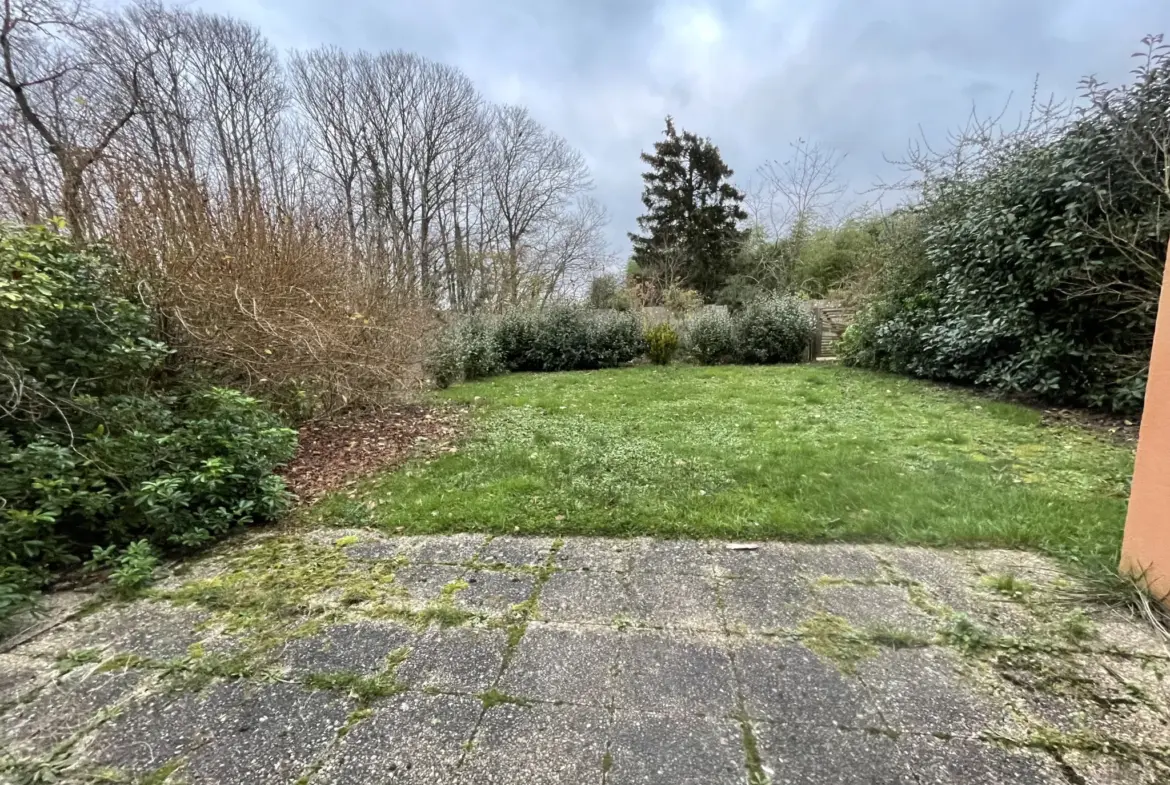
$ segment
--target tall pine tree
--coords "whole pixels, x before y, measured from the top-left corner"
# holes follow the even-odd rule
[[[661,282],[695,289],[708,301],[712,301],[732,271],[737,250],[745,235],[739,224],[748,217],[742,206],[743,194],[728,181],[733,172],[723,161],[718,149],[712,142],[685,131],[679,135],[669,115],[666,119],[665,140],[655,143],[653,154],[643,153],[640,158],[651,167],[642,175],[645,185],[642,200],[647,211],[637,220],[643,234],[629,234],[633,247],[633,260],[644,274]]]

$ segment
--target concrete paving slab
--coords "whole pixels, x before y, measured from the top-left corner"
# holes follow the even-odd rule
[[[857,728],[880,727],[881,719],[868,692],[858,679],[844,675],[834,666],[799,644],[755,639],[750,639],[741,643],[732,649],[735,668],[741,688],[746,712],[750,718],[799,725],[834,725]]]
[[[750,577],[723,581],[719,589],[722,600],[725,623],[730,630],[740,630],[754,632],[770,632],[780,630],[794,630],[804,621],[816,614],[817,610],[812,601],[812,591],[807,581],[788,575],[773,577]]]
[[[976,737],[985,730],[1003,730],[1009,726],[1007,706],[996,706],[962,682],[959,676],[956,655],[942,648],[925,648],[882,650],[876,658],[860,662],[856,675],[869,691],[887,728],[902,732],[941,733],[970,738]]]
[[[820,726],[752,723],[764,775],[774,785],[916,785],[915,773],[909,763],[900,756],[894,739],[880,733]]]
[[[332,547],[343,534],[360,538],[347,549],[352,571],[364,569],[358,557],[402,560],[394,570],[406,610],[441,602],[474,614],[439,613],[426,631],[376,616],[383,606],[346,603],[344,587],[313,586],[313,617],[330,619],[314,636],[280,642],[292,629],[287,620],[255,618],[248,634],[268,645],[260,666],[282,661],[288,670],[223,674],[180,690],[155,661],[184,659],[192,645],[243,651],[244,640],[221,632],[232,619],[213,603],[179,607],[153,600],[108,605],[36,632],[0,656],[0,746],[39,765],[63,741],[78,776],[148,780],[177,763],[172,779],[186,783],[327,783],[694,783],[890,783],[1159,784],[1170,779],[1170,658],[1139,621],[1084,607],[1099,635],[1069,636],[1056,590],[1073,582],[1043,557],[1006,551],[983,554],[885,546],[760,544],[754,551],[728,551],[723,543],[568,538],[554,555],[551,539],[474,535],[384,538],[368,531],[287,534]],[[917,640],[872,634],[877,626],[927,636],[936,622],[910,601],[909,586],[918,598],[965,613],[984,629],[967,638]],[[311,673],[378,674],[392,650],[411,648],[396,672],[400,685],[368,683],[310,691],[296,680]],[[541,589],[538,611],[522,635],[501,614],[533,593],[533,564],[551,558],[557,569]],[[1033,594],[1013,599],[996,590],[997,575],[1008,571],[1037,584]],[[117,652],[149,657],[108,672],[93,661]],[[227,563],[224,552],[192,566]]]
[[[103,713],[111,711],[128,700],[137,688],[144,684],[149,674],[136,670],[103,672],[94,664],[72,670],[39,690],[31,700],[11,706],[0,718],[0,749],[25,753],[46,753],[54,746],[71,738],[99,720]]]
[[[482,712],[482,703],[475,698],[411,693],[385,699],[377,704],[370,715],[350,729],[330,753],[312,783],[316,785],[370,785],[377,783],[394,783],[398,785],[429,785],[453,782],[457,768]]]
[[[419,564],[400,568],[394,572],[394,581],[406,591],[406,596],[403,601],[405,605],[417,609],[429,603],[440,599],[444,588],[450,584],[461,579],[466,570],[460,566]]]
[[[941,739],[928,735],[907,734],[900,737],[897,742],[901,758],[907,761],[921,785],[984,785],[988,783],[1002,783],[1014,785],[1064,785],[1068,782],[1055,762],[1050,757],[1035,751],[1009,750],[979,741],[962,739]]]
[[[410,646],[418,636],[414,630],[394,623],[364,621],[332,626],[312,637],[292,640],[283,645],[277,655],[278,661],[293,677],[316,673],[335,673],[342,672],[372,675],[384,670],[388,655],[395,650]]]
[[[434,689],[472,694],[488,690],[494,683],[500,672],[507,643],[507,634],[504,630],[470,626],[445,627],[431,626],[417,641],[409,657],[397,670],[398,679],[416,689]]]
[[[418,564],[464,564],[475,558],[483,548],[488,539],[485,535],[458,534],[443,536],[419,536],[409,555],[411,562]]]
[[[506,694],[532,700],[601,706],[608,705],[612,699],[612,686],[619,644],[624,635],[614,630],[598,627],[579,628],[534,622],[530,624],[518,645],[499,684],[499,689]]]
[[[677,628],[717,632],[723,629],[715,580],[708,576],[642,570],[632,573],[629,578],[629,617],[635,624],[653,627]]]
[[[486,710],[456,782],[462,785],[559,785],[563,783],[602,784],[605,765],[608,715],[603,709],[590,707],[537,705],[528,706],[504,703]]]
[[[614,696],[615,705],[619,708],[649,711],[701,713],[716,716],[727,716],[736,712],[736,693],[730,659],[721,639],[713,635],[681,635],[650,631],[629,630],[620,642]]]
[[[824,611],[844,618],[856,629],[881,629],[913,633],[927,637],[931,636],[945,625],[941,619],[927,615],[912,604],[906,587],[893,585],[832,584],[815,587],[817,605]]]
[[[455,594],[454,601],[456,606],[474,612],[491,615],[504,613],[513,606],[527,601],[532,594],[535,584],[535,576],[526,573],[484,570],[471,570],[463,574],[461,579],[469,585]]]
[[[596,624],[612,624],[622,619],[628,619],[631,611],[629,593],[624,576],[610,572],[566,571],[554,573],[542,587],[537,611],[541,619],[552,622],[572,622]]]
[[[72,651],[91,649],[130,654],[161,660],[180,658],[187,655],[191,646],[213,636],[213,632],[200,629],[210,618],[210,613],[193,608],[176,606],[163,601],[141,601],[128,604],[114,604],[81,618],[70,620],[42,634],[21,648],[22,653],[35,656],[56,657]]]
[[[617,710],[615,714],[609,752],[610,760],[605,782],[609,785],[743,785],[748,778],[739,723],[728,719],[680,714],[652,714]]]
[[[157,694],[142,702],[128,706],[127,710],[101,727],[84,753],[85,759],[133,776],[146,775],[180,758],[183,762],[176,777],[191,785],[219,785],[244,782],[272,785],[294,781],[328,748],[354,706],[352,701],[336,693],[306,690],[295,684],[249,685],[239,681],[214,685],[205,694]]]
[[[630,539],[622,539],[583,537],[565,538],[555,558],[554,562],[557,567],[568,570],[615,572],[625,572],[630,570],[634,563],[649,546],[650,541],[644,538]]]
[[[863,546],[836,544],[813,545],[805,544],[794,544],[789,547],[798,564],[797,571],[812,581],[821,578],[835,578],[858,581],[875,581],[885,577],[881,564],[876,555]]]
[[[724,544],[719,542],[694,540],[643,540],[644,545],[635,556],[631,564],[631,572],[653,572],[713,577],[719,574],[719,556],[724,552]]]
[[[540,567],[545,565],[552,553],[555,538],[535,537],[520,537],[504,535],[493,537],[478,554],[477,561],[486,564],[504,565],[511,567]]]

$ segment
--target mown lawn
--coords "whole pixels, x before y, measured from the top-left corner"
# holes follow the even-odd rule
[[[1133,451],[1076,426],[1046,426],[1036,411],[914,381],[839,367],[806,365],[774,367],[654,367],[538,375],[509,375],[449,389],[441,397],[473,407],[474,432],[460,451],[369,479],[354,492],[326,497],[309,514],[335,525],[372,525],[408,533],[464,531],[760,539],[883,541],[932,545],[1030,547],[1091,568],[1111,566],[1119,550]]]

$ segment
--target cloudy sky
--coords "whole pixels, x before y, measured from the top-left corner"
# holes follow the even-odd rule
[[[935,140],[966,118],[973,105],[997,111],[1013,93],[1021,110],[1038,74],[1042,92],[1073,97],[1080,77],[1091,73],[1108,82],[1124,80],[1143,34],[1170,31],[1170,0],[610,0],[194,0],[190,5],[243,18],[259,26],[280,50],[329,44],[349,49],[406,49],[462,68],[490,100],[525,104],[537,118],[583,150],[592,168],[597,197],[609,208],[614,247],[626,251],[625,236],[640,211],[640,151],[650,147],[662,131],[664,116],[671,113],[682,127],[714,139],[744,187],[762,161],[785,157],[790,142],[802,137],[835,148],[847,156],[842,172],[855,199],[891,171],[882,154],[898,154],[920,129]]]

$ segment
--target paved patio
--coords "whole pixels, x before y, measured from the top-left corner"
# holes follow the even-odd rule
[[[0,645],[0,781],[371,785],[375,783],[671,783],[833,783],[1164,783],[1170,781],[1170,650],[1142,623],[1060,601],[1072,582],[1047,561],[1029,554],[1000,551],[949,552],[879,546],[762,544],[753,550],[729,550],[726,543],[469,536],[386,539],[372,532],[327,530],[252,537],[187,566],[132,604],[58,597],[62,612]]]

